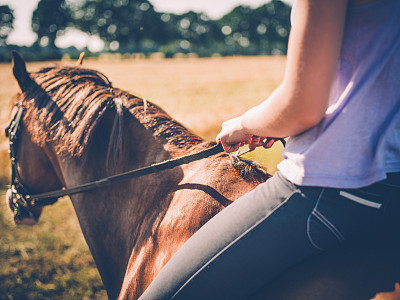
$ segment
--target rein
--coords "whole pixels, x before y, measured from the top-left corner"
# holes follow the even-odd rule
[[[170,169],[218,154],[224,151],[222,144],[219,143],[209,148],[195,153],[153,164],[149,166],[133,170],[104,178],[91,182],[69,188],[65,188],[53,191],[30,195],[28,190],[22,181],[17,168],[16,145],[19,129],[24,109],[21,105],[14,116],[9,126],[6,130],[6,134],[9,138],[9,151],[11,162],[11,191],[13,198],[13,204],[16,209],[16,214],[21,208],[21,206],[25,208],[35,206],[44,206],[54,203],[59,198],[67,195],[71,195],[88,191],[108,186],[116,182],[159,172],[165,170]],[[246,150],[236,155],[241,155],[251,150]],[[285,139],[279,139],[279,140],[285,145]]]
[[[95,181],[69,188],[32,195],[25,195],[26,200],[30,201],[34,205],[39,203],[37,202],[43,199],[56,198],[83,192],[99,188],[110,185],[116,182],[159,172],[165,170],[172,169],[178,166],[186,164],[223,152],[223,148],[221,144],[217,144],[209,148],[198,152],[177,158],[168,160],[145,167],[133,170],[123,173],[111,176]]]

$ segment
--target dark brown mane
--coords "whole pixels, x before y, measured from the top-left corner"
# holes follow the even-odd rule
[[[26,109],[25,116],[27,127],[35,143],[43,147],[48,141],[53,144],[57,152],[68,153],[72,156],[80,157],[88,145],[106,111],[111,110],[115,111],[116,120],[114,124],[121,124],[113,127],[109,146],[114,147],[120,143],[118,130],[122,130],[122,115],[126,112],[130,113],[146,128],[152,131],[154,136],[162,142],[171,144],[181,149],[189,149],[204,141],[192,133],[179,123],[173,119],[159,107],[124,91],[113,87],[107,77],[100,72],[79,67],[60,67],[56,66],[42,69],[29,75],[34,81],[25,92],[18,95],[17,101],[23,104]],[[232,163],[235,169],[245,178],[252,180],[256,178],[263,177],[267,174],[260,166],[245,160],[232,158]],[[113,152],[110,148],[108,153]]]
[[[264,180],[268,179],[271,176],[261,165],[254,161],[252,161],[236,156],[232,155],[231,158],[232,164],[235,169],[240,175],[242,177],[246,179],[247,180],[258,181],[261,177]]]
[[[202,141],[173,119],[160,108],[151,103],[146,103],[141,99],[124,91],[112,87],[109,80],[99,72],[78,67],[51,67],[29,74],[35,83],[28,88],[24,93],[19,95],[19,102],[23,103],[26,108],[26,117],[29,121],[27,126],[33,137],[35,142],[43,146],[45,142],[56,141],[56,149],[60,152],[66,151],[75,156],[80,156],[87,145],[98,124],[107,110],[112,109],[118,112],[127,111],[132,114],[147,128],[153,130],[155,136],[181,147],[187,147]]]

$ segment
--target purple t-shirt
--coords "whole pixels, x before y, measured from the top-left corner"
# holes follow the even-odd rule
[[[336,74],[331,93],[329,106],[324,117],[318,125],[296,136],[290,137],[283,155],[285,159],[277,166],[282,174],[292,182],[299,185],[344,188],[356,188],[369,185],[386,178],[386,173],[400,172],[400,0],[381,0],[373,3],[350,7],[347,13],[341,52]]]

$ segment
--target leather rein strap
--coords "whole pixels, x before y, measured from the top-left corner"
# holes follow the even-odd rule
[[[43,199],[54,198],[58,198],[63,196],[75,194],[99,188],[110,185],[115,182],[121,181],[155,173],[165,170],[174,168],[178,166],[186,164],[223,152],[223,148],[221,144],[217,144],[209,148],[202,150],[196,153],[184,156],[174,159],[167,160],[162,162],[153,164],[149,166],[133,170],[123,173],[111,176],[95,181],[74,187],[33,195],[26,195],[25,198],[34,204]]]
[[[24,206],[41,206],[49,204],[49,199],[59,198],[65,196],[84,192],[107,186],[115,182],[121,181],[150,174],[173,168],[215,155],[224,151],[221,144],[217,144],[207,149],[202,150],[198,152],[177,158],[168,160],[145,167],[133,170],[104,178],[98,180],[73,187],[47,192],[32,195],[27,192],[29,189],[23,184],[17,168],[17,160],[16,145],[19,130],[24,108],[20,106],[9,126],[6,130],[6,134],[9,138],[9,142],[11,163],[11,190],[17,197],[18,203]]]
[[[73,187],[47,192],[32,195],[27,192],[29,190],[23,183],[20,177],[17,167],[17,161],[16,144],[19,130],[24,108],[20,106],[9,126],[6,130],[6,134],[9,138],[11,165],[11,190],[16,197],[18,203],[25,207],[30,206],[42,206],[54,203],[52,199],[56,199],[67,195],[71,195],[88,191],[108,186],[116,182],[159,172],[165,170],[170,169],[218,154],[224,151],[222,144],[219,143],[209,148],[195,153],[153,164],[149,166],[133,170],[104,178],[98,180]],[[285,145],[285,139],[279,139],[279,140]]]

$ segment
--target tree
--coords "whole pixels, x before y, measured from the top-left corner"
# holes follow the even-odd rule
[[[161,18],[165,24],[164,27],[164,40],[159,39],[158,41],[163,42],[163,49],[168,48],[170,52],[195,52],[201,55],[210,55],[216,52],[216,42],[223,40],[223,35],[215,21],[211,20],[206,14],[190,11],[181,15],[169,14],[162,14]]]
[[[0,46],[4,46],[7,44],[6,41],[8,37],[8,36],[13,29],[14,16],[12,8],[11,10],[8,5],[3,5],[1,6],[0,7]]]
[[[86,0],[80,8],[74,13],[75,25],[79,30],[94,35],[98,35],[105,43],[107,48],[111,50],[130,51],[130,52],[142,50],[143,47],[150,47],[162,36],[165,28],[161,19],[161,15],[155,11],[152,4],[147,0]]]
[[[277,53],[281,54],[286,53],[287,49],[288,38],[290,30],[290,15],[291,7],[280,1],[276,0],[267,3],[255,9],[245,6],[239,6],[235,8],[229,13],[217,21],[220,27],[222,32],[225,36],[225,43],[228,52],[235,53],[240,53],[247,52],[248,54],[271,53]]]
[[[70,25],[72,19],[71,15],[71,11],[65,0],[40,0],[36,9],[33,13],[32,18],[32,30],[37,34],[38,38],[38,42],[43,46],[48,46],[55,49],[55,41],[58,36],[63,34],[65,29]]]

